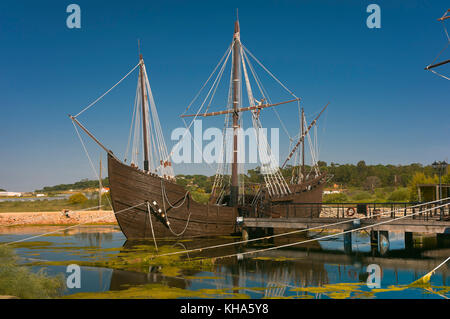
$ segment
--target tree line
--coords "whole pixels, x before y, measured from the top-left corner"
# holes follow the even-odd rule
[[[378,164],[374,165],[367,165],[364,161],[360,161],[356,164],[339,164],[331,162],[329,165],[323,161],[319,161],[318,164],[321,172],[325,172],[330,176],[327,186],[332,187],[336,184],[340,188],[357,188],[372,192],[382,187],[405,188],[410,188],[411,199],[414,199],[414,193],[417,184],[426,183],[437,183],[438,179],[437,174],[434,170],[431,165],[423,165],[419,163],[414,163],[407,165]],[[187,175],[181,174],[177,176],[177,184],[202,193],[210,193],[214,182],[214,176],[207,176],[198,174],[194,175]],[[92,180],[84,179],[72,184],[63,184],[52,186],[46,186],[39,192],[51,192],[73,190],[78,190],[90,188],[99,188],[98,180]],[[249,169],[245,175],[241,176],[246,183],[255,184],[263,183],[264,179],[258,167],[253,169]],[[281,171],[288,182],[293,173],[298,167],[288,166]],[[443,175],[442,183],[450,183],[450,172]],[[109,181],[106,177],[102,182],[104,186],[109,186]],[[311,166],[306,165],[305,169],[307,173],[312,170]]]
[[[75,190],[81,190],[91,188],[99,188],[99,182],[100,181],[96,180],[83,179],[79,181],[71,184],[61,184],[53,186],[46,186],[39,190],[34,191],[36,192],[43,192],[45,193],[62,191]],[[106,176],[106,178],[102,179],[102,183],[103,187],[108,187],[109,185],[109,180]]]

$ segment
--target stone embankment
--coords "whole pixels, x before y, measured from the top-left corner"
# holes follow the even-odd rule
[[[0,226],[29,225],[57,225],[80,224],[117,224],[113,211],[81,211],[77,212],[67,211],[57,212],[31,212],[9,213],[0,213]]]

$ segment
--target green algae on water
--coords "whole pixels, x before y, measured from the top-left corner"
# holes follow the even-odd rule
[[[176,248],[168,246],[161,246],[157,252],[154,246],[146,245],[137,245],[130,248],[113,248],[99,249],[91,247],[74,247],[77,251],[72,253],[72,255],[85,255],[89,260],[81,261],[40,261],[28,263],[29,266],[66,266],[75,263],[81,266],[100,267],[113,269],[134,271],[147,273],[151,267],[163,275],[169,277],[175,277],[181,275],[183,270],[201,270],[212,271],[214,264],[214,260],[210,259],[182,259],[181,255],[158,256],[178,251]],[[91,256],[86,254],[90,252],[108,252],[108,254]],[[63,249],[72,249],[72,247],[64,247]]]
[[[229,292],[224,289],[210,289],[190,290],[167,286],[162,284],[146,284],[148,285],[135,286],[124,290],[100,292],[98,293],[79,293],[67,296],[64,298],[71,299],[165,299],[188,298],[233,298],[240,299],[249,298],[249,295]]]

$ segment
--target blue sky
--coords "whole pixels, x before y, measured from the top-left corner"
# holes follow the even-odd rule
[[[33,190],[43,186],[70,182],[94,176],[67,114],[75,114],[109,88],[137,63],[137,38],[141,39],[141,50],[144,55],[161,121],[167,138],[173,128],[184,126],[179,116],[201,86],[231,41],[236,8],[240,9],[241,41],[279,78],[302,99],[308,117],[328,102],[330,106],[320,125],[320,159],[327,162],[352,163],[363,160],[370,164],[382,163],[407,164],[414,162],[428,164],[435,160],[448,159],[450,151],[449,82],[423,70],[447,43],[442,25],[435,20],[449,7],[446,1],[222,1],[74,1],[0,1],[0,188],[18,191]],[[122,155],[126,147],[136,82],[135,73],[91,110],[79,117],[109,148]],[[66,6],[76,2],[81,8],[81,29],[67,29],[66,24]],[[381,29],[369,29],[366,25],[366,6],[375,2],[381,7]],[[291,114],[297,109],[288,106],[278,109],[291,134],[295,134],[297,119]],[[177,173],[213,173],[202,168],[183,165],[175,169]],[[272,112],[262,123],[268,127],[280,127]],[[90,143],[89,149],[96,163],[103,152]],[[449,59],[450,53],[448,49],[441,57]],[[286,142],[282,148],[282,155],[288,152]]]

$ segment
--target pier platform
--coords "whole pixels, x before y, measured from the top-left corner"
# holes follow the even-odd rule
[[[425,220],[407,218],[396,220],[390,218],[372,219],[364,219],[358,220],[354,218],[300,218],[292,217],[290,218],[244,218],[243,223],[243,227],[256,228],[274,228],[297,229],[305,229],[315,227],[323,226],[328,229],[339,230],[346,231],[344,230],[355,229],[375,225],[369,230],[380,231],[399,231],[419,233],[450,234],[450,221],[444,221],[431,219]],[[379,225],[374,224],[390,220],[390,222]],[[349,222],[336,225],[333,224],[345,221]]]
[[[412,233],[450,234],[450,201],[447,199],[435,202],[421,203],[336,203],[332,204],[318,203],[307,203],[281,204],[268,207],[263,211],[253,210],[244,215],[242,221],[242,227],[247,228],[286,229],[305,229],[323,226],[328,229],[346,231],[346,230],[362,228],[372,231],[400,231]]]

